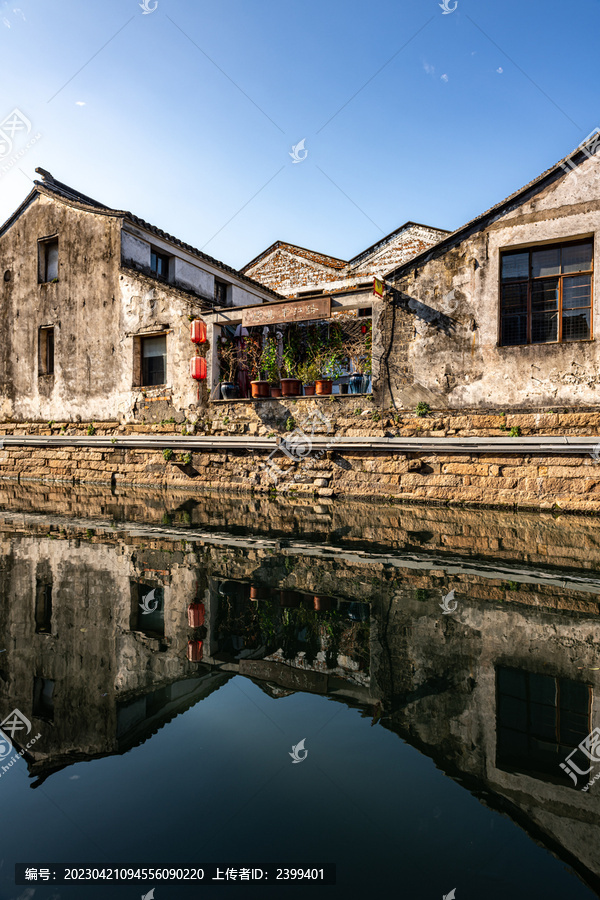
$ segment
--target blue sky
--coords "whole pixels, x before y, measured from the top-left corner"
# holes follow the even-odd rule
[[[31,135],[15,135],[14,153],[38,132],[42,136],[0,179],[0,218],[3,222],[29,192],[36,165],[50,170],[56,177],[111,206],[127,209],[237,268],[280,238],[347,259],[408,220],[453,229],[486,209],[562,158],[600,123],[596,69],[600,0],[580,0],[575,6],[553,0],[459,0],[453,13],[443,14],[439,0],[382,0],[378,3],[305,0],[219,0],[213,3],[158,0],[156,11],[144,15],[138,0],[104,0],[100,2],[0,0],[1,121],[16,107],[32,122]],[[295,164],[288,153],[304,138],[306,158]]]

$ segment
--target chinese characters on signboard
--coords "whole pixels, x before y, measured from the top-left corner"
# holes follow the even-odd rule
[[[258,325],[265,325],[330,318],[331,314],[331,297],[319,297],[314,299],[294,301],[283,304],[266,304],[256,307],[242,308],[242,326],[246,327]]]

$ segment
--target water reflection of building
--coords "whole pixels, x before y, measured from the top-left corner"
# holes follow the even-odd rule
[[[596,644],[599,587],[593,580],[521,567],[509,575],[468,559],[422,563],[413,553],[403,559],[315,550],[311,553],[246,545],[238,538],[181,542],[154,534],[152,540],[134,529],[120,538],[111,533],[54,537],[0,533],[0,627],[8,651],[0,656],[0,701],[4,710],[20,709],[43,735],[29,760],[31,773],[42,779],[71,762],[127,751],[236,674],[251,678],[273,697],[284,698],[294,691],[318,692],[367,709],[378,706],[381,724],[407,740],[488,804],[506,812],[532,836],[562,857],[595,887],[600,879],[599,793],[576,791],[558,764],[600,721]],[[456,590],[457,612],[444,616],[438,606],[444,588]]]

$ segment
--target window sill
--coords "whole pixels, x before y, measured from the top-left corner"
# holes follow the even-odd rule
[[[511,349],[534,348],[548,346],[568,346],[578,344],[587,343],[589,344],[594,343],[594,338],[584,338],[571,341],[554,341],[518,344],[503,344],[497,343],[496,345],[498,349]]]

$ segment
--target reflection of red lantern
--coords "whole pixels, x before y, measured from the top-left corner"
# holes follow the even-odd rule
[[[207,376],[207,368],[206,359],[202,357],[192,357],[190,368],[191,377],[197,380],[204,380]]]
[[[197,344],[206,342],[207,338],[207,328],[205,323],[201,319],[196,319],[191,322],[191,341]]]
[[[195,662],[201,662],[203,657],[203,642],[199,640],[193,641],[188,641],[187,653],[187,657],[188,661]]]
[[[313,607],[315,611],[323,611],[331,609],[331,602],[330,598],[316,595],[313,598]]]
[[[196,628],[200,627],[204,624],[205,614],[205,607],[203,603],[197,602],[190,604],[188,608],[188,624],[190,628]]]

